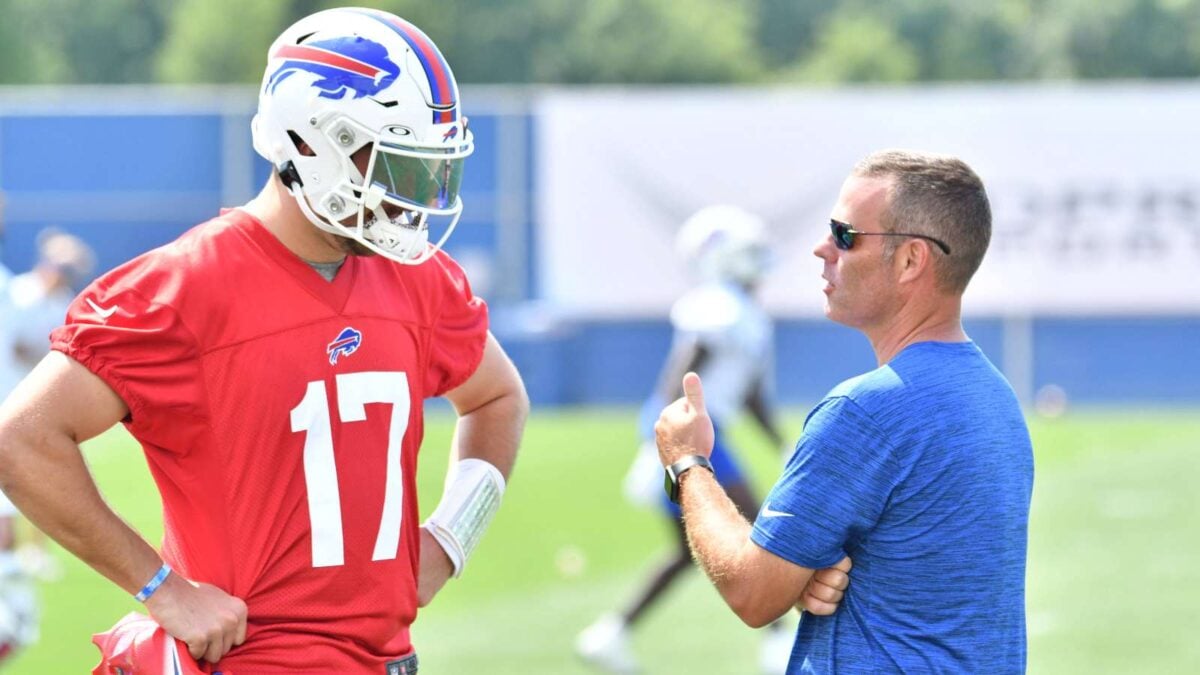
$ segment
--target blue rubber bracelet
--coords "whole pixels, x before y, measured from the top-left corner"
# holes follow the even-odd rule
[[[172,570],[168,563],[164,563],[158,571],[134,597],[139,602],[143,603],[150,598],[165,580]]]

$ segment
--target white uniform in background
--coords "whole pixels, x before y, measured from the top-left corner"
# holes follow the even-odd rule
[[[74,290],[64,287],[49,291],[36,272],[31,271],[14,277],[9,282],[9,301],[18,319],[12,331],[13,342],[22,344],[38,355],[33,364],[19,364],[22,379],[49,349],[49,333],[63,323],[67,310],[75,296]]]
[[[48,227],[38,235],[39,259],[35,270],[13,277],[4,271],[4,281],[0,285],[0,396],[6,397],[49,350],[49,333],[64,321],[68,307],[74,298],[73,286],[90,274],[94,264],[94,253],[81,239]],[[34,540],[16,549],[0,550],[0,655],[8,654],[35,641],[38,636],[37,602],[31,574],[45,580],[55,579],[61,574],[56,560],[47,552],[35,533]],[[18,512],[9,500],[0,493],[0,518],[7,518],[13,528]]]
[[[7,268],[0,264],[0,401],[6,398],[23,376],[22,370],[17,362],[15,351],[15,330],[18,320],[15,314],[15,309],[10,301],[9,286],[13,277]]]
[[[706,407],[714,421],[732,423],[744,406],[744,401],[758,380],[768,378],[773,369],[773,332],[771,319],[763,308],[742,288],[735,284],[717,281],[705,284],[690,291],[675,302],[670,315],[676,343],[700,343],[707,349],[707,357],[699,373],[704,383]]]
[[[10,297],[10,288],[13,277],[7,268],[0,264],[0,403],[6,398],[23,376],[23,370],[18,362],[15,348],[16,340],[15,336],[19,319]],[[0,517],[16,515],[16,510],[8,499],[0,491]]]
[[[697,283],[674,303],[669,315],[673,333],[671,350],[655,390],[643,406],[639,422],[640,447],[623,485],[627,497],[637,505],[659,508],[676,522],[676,551],[651,571],[640,591],[622,613],[605,613],[576,637],[576,653],[588,663],[613,673],[639,672],[630,636],[632,628],[682,572],[692,565],[680,524],[680,508],[663,493],[663,469],[655,444],[654,426],[664,405],[687,368],[695,370],[704,382],[706,406],[714,425],[714,443],[709,458],[715,477],[725,490],[737,495],[738,507],[749,514],[759,509],[724,425],[732,425],[746,409],[776,442],[782,442],[769,413],[774,365],[772,320],[753,295],[771,262],[764,225],[759,218],[733,205],[715,205],[699,210],[682,225],[676,239],[678,254]],[[759,655],[759,671],[765,675],[781,675],[786,669],[793,642],[793,630],[777,623],[764,633]]]
[[[706,357],[698,372],[705,386],[706,407],[718,431],[711,459],[721,485],[746,480],[734,451],[727,446],[721,427],[734,422],[745,405],[746,398],[760,379],[769,393],[774,361],[773,346],[773,324],[767,312],[738,284],[714,279],[690,290],[675,302],[670,313],[673,332],[672,352],[680,353],[700,344],[705,349]],[[625,478],[624,491],[631,503],[647,507],[661,505],[674,514],[676,507],[666,502],[662,487],[662,468],[654,442],[653,426],[659,412],[668,402],[655,395],[644,404],[639,425],[641,444],[637,455]]]
[[[0,551],[0,660],[20,647],[30,644],[38,638],[37,603],[32,581],[12,551]],[[0,265],[0,399],[6,398],[26,372],[19,362],[15,350],[17,336],[21,329],[22,318],[15,307],[10,294],[14,279],[6,268]],[[14,518],[18,513],[11,501],[0,491],[0,517]]]
[[[12,277],[7,269],[0,268],[0,319],[0,400],[6,397],[29,372],[34,364],[24,363],[17,357],[16,346],[22,344],[40,356],[49,350],[49,332],[63,322],[68,307],[74,296],[73,292],[66,288],[49,292],[34,271]],[[0,517],[17,515],[17,510],[0,491]]]

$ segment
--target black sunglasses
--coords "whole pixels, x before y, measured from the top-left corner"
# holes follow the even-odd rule
[[[833,219],[830,219],[830,225],[835,245],[842,250],[850,250],[853,246],[855,236],[900,236],[924,239],[933,243],[946,255],[950,255],[950,247],[940,240],[931,236],[913,233],[883,232],[863,232],[853,229],[850,224]]]

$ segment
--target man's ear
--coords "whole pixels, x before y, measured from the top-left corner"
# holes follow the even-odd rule
[[[913,238],[902,243],[896,250],[892,261],[900,283],[910,283],[919,279],[926,274],[933,274],[933,254],[930,243],[920,239]]]

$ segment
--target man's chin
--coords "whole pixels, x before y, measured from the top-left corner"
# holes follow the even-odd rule
[[[351,238],[338,236],[338,240],[340,248],[349,255],[362,256],[373,256],[377,253],[357,240]]]

